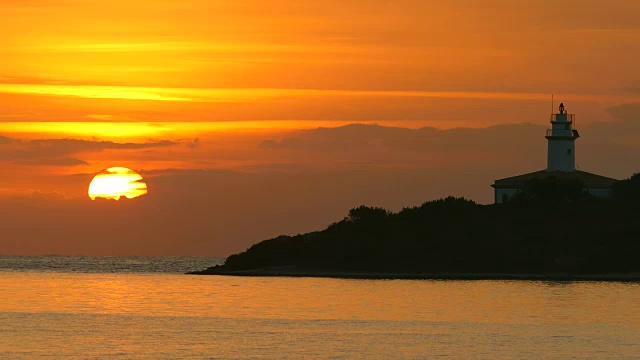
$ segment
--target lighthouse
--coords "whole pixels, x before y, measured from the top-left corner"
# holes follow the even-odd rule
[[[578,130],[575,129],[575,114],[568,114],[563,103],[560,103],[558,114],[551,114],[551,128],[547,129],[546,139],[548,140],[547,171],[554,172],[552,171],[572,172],[576,171],[575,158],[575,140],[579,138]]]
[[[564,104],[560,104],[558,113],[551,115],[551,126],[547,131],[545,136],[548,142],[547,157],[547,168],[543,170],[496,180],[493,185],[495,201],[497,203],[509,202],[516,194],[526,189],[533,180],[577,180],[584,184],[584,189],[592,195],[604,198],[612,197],[613,184],[619,180],[587,172],[576,169],[575,156],[575,142],[580,136],[575,127],[575,115],[567,113]]]

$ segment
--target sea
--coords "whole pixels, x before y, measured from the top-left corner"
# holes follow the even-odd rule
[[[173,257],[26,257],[0,256],[0,359],[360,359],[640,359],[640,284],[619,282],[361,280],[316,278],[199,276],[183,274],[221,263],[221,259]]]

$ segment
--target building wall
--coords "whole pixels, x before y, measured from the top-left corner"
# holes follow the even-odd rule
[[[521,189],[513,188],[496,188],[494,193],[495,197],[495,203],[503,203],[508,201]],[[612,195],[612,189],[591,188],[587,188],[587,190],[591,195],[603,198],[610,198]]]
[[[495,191],[495,203],[502,203],[510,200],[512,196],[516,194],[516,192],[520,189],[510,188],[496,188]]]
[[[587,190],[591,195],[603,198],[611,198],[613,194],[613,193],[612,189],[598,189],[588,188]]]

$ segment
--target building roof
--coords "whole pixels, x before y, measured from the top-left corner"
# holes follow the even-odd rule
[[[526,185],[530,181],[534,179],[542,179],[555,178],[559,180],[579,180],[583,182],[586,188],[608,189],[612,187],[614,183],[619,180],[607,177],[578,170],[571,172],[541,170],[536,172],[500,179],[496,180],[492,186],[495,188],[520,188]]]

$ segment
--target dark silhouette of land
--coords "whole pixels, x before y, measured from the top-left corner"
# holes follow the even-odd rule
[[[640,281],[640,173],[628,179],[616,182],[611,200],[590,196],[581,182],[552,179],[532,181],[507,204],[480,205],[467,199],[450,197],[429,202],[393,213],[381,208],[361,206],[350,210],[348,216],[321,231],[293,236],[282,236],[255,244],[246,251],[229,257],[224,264],[194,274],[269,276],[311,276],[357,278],[411,278],[613,280]]]

